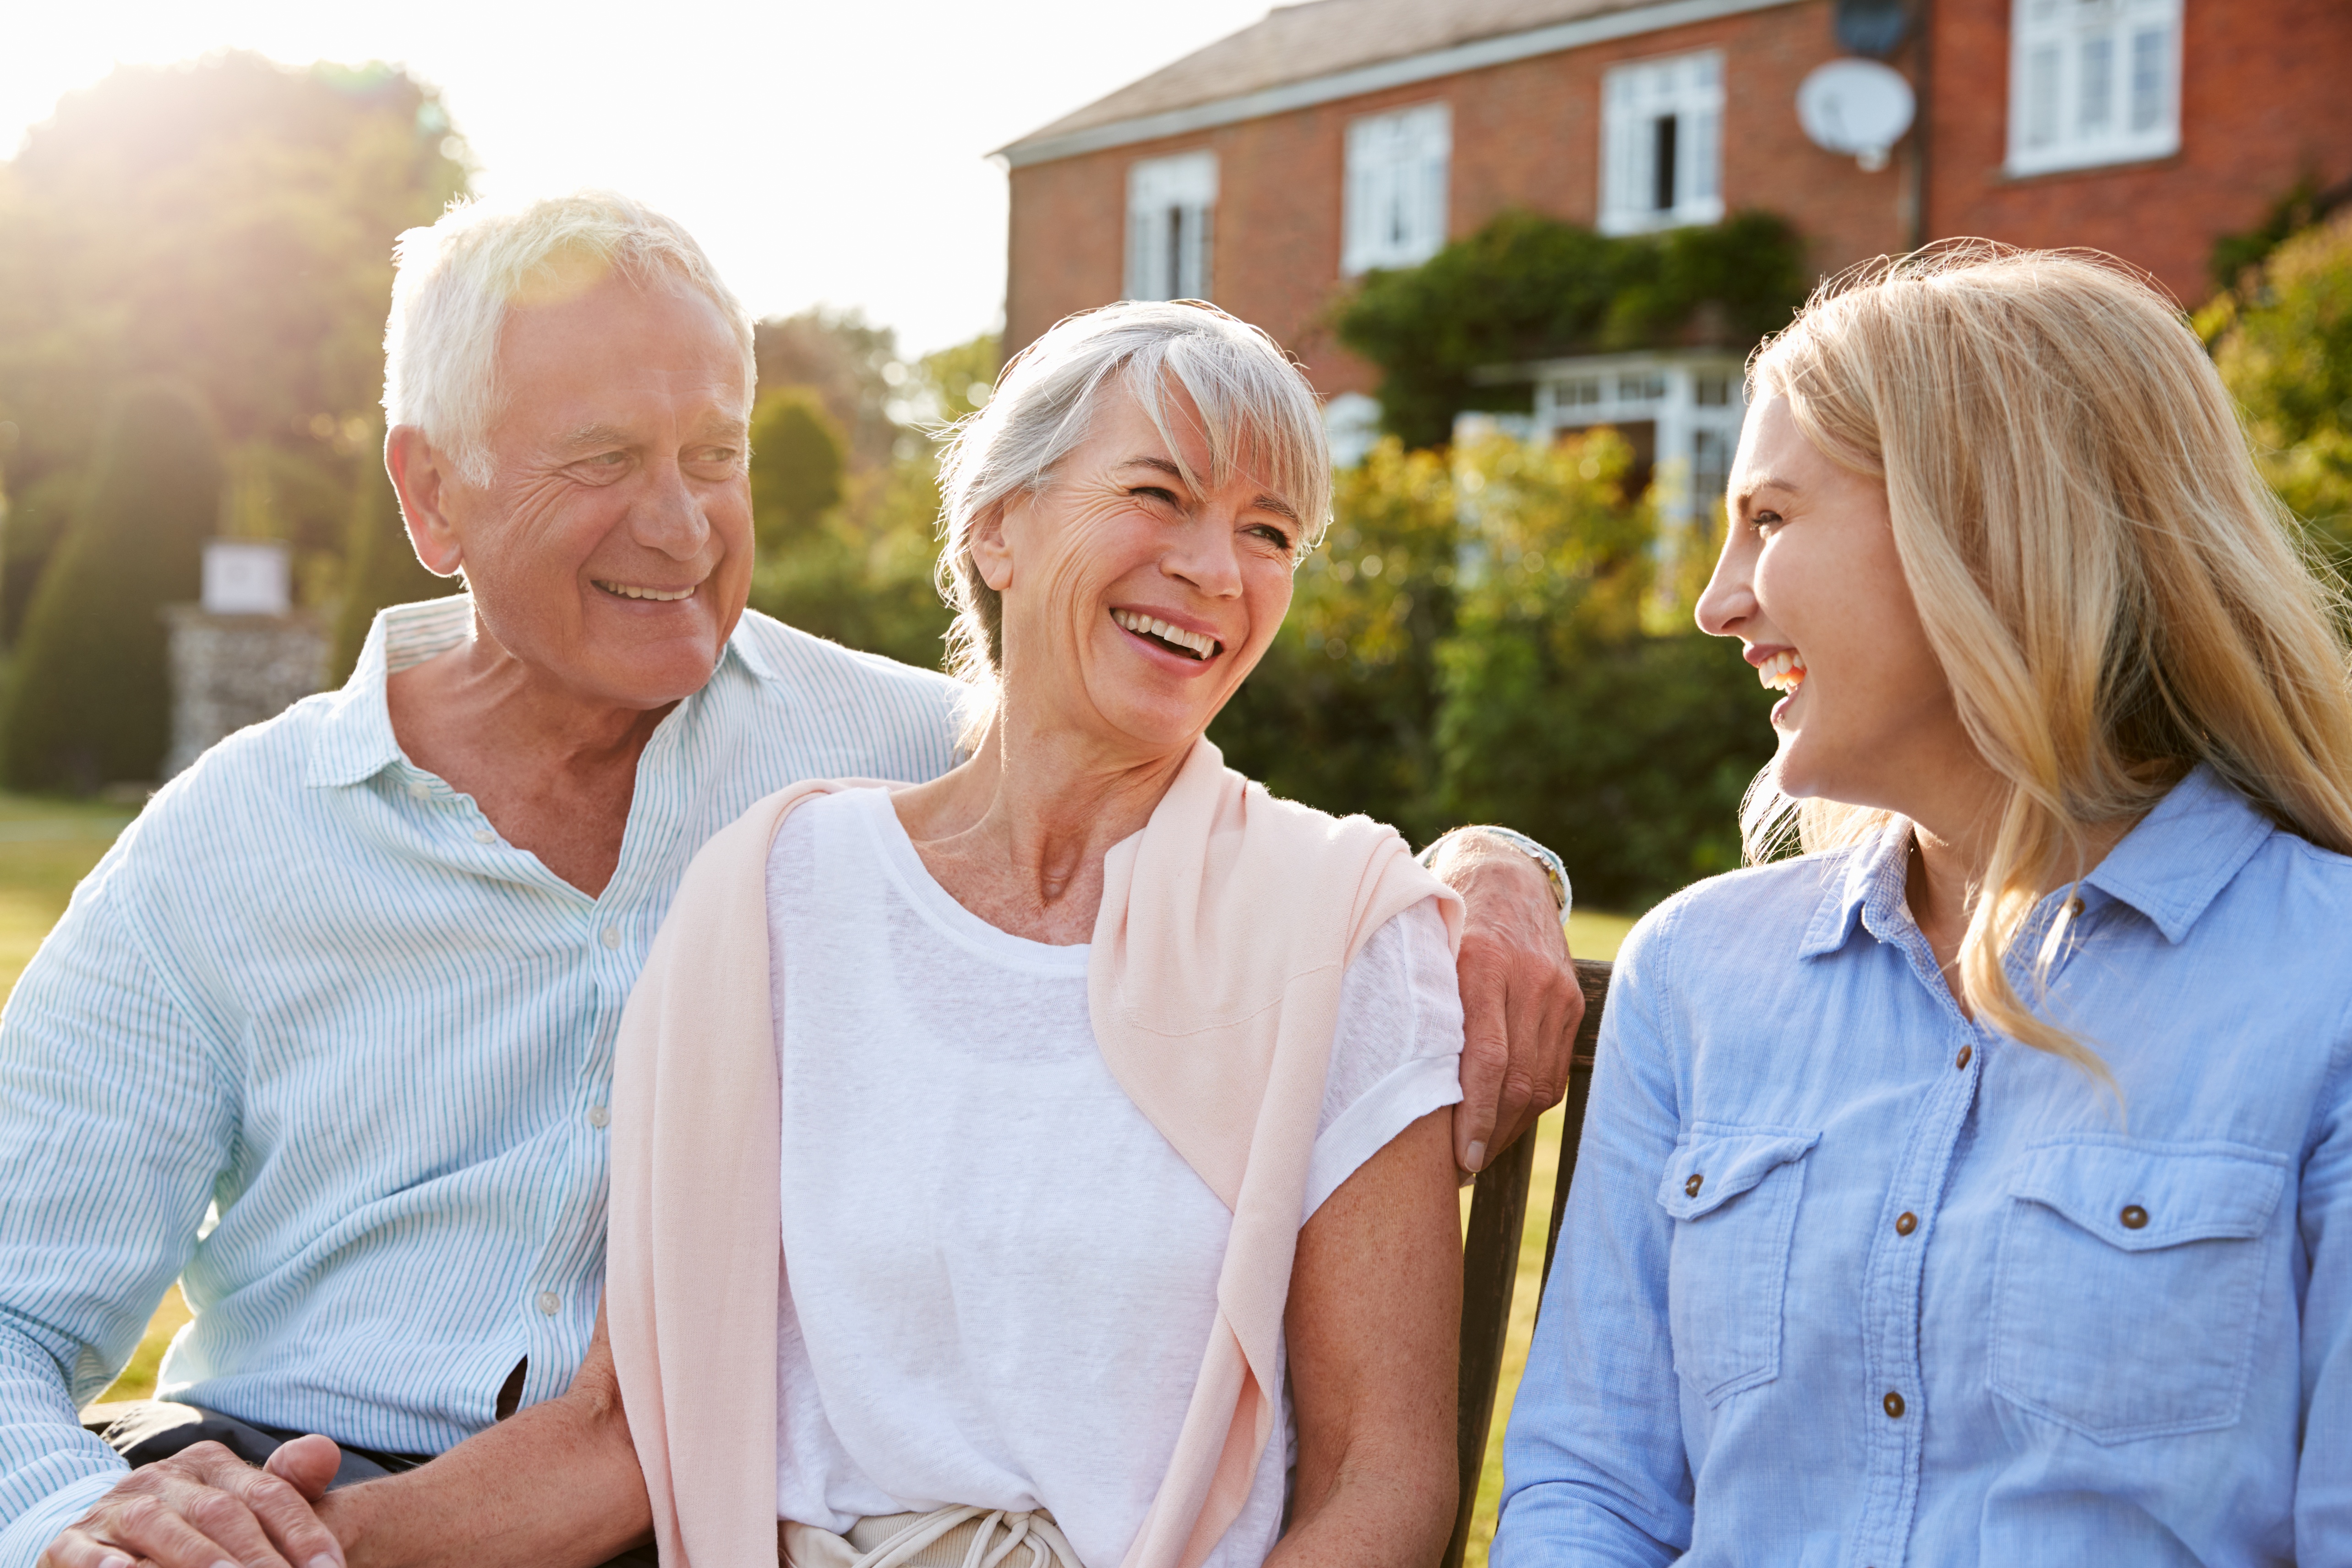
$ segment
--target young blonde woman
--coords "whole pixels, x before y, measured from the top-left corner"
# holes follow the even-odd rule
[[[1834,284],[1753,362],[1752,406],[1729,489],[1729,536],[1697,616],[1787,694],[1771,713],[1781,748],[1748,813],[1753,849],[1793,816],[1807,854],[1701,884],[1646,918],[1619,963],[1566,1230],[1508,1436],[1496,1568],[1548,1563],[2001,1564],[2314,1563],[2352,1562],[2352,706],[2334,595],[2304,566],[2207,357],[2166,300],[2095,259],[1968,246]]]

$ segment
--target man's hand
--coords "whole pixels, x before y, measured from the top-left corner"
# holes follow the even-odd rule
[[[134,1562],[163,1568],[343,1568],[345,1558],[334,1536],[311,1510],[335,1476],[341,1456],[332,1440],[314,1436],[296,1439],[276,1450],[265,1469],[248,1466],[218,1443],[204,1442],[131,1473],[45,1551],[37,1568],[133,1568]]]
[[[1461,1076],[1464,1097],[1454,1116],[1454,1157],[1461,1169],[1474,1173],[1525,1132],[1565,1094],[1576,1034],[1585,1008],[1549,877],[1525,853],[1470,828],[1446,839],[1432,867],[1437,876],[1464,897],[1467,908],[1457,967],[1466,1029]]]

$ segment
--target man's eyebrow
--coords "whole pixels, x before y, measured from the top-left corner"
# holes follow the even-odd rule
[[[611,447],[629,447],[636,445],[635,436],[618,426],[603,424],[594,424],[575,428],[562,438],[562,445],[569,448]]]

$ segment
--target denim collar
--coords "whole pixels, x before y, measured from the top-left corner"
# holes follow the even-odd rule
[[[2273,832],[2274,826],[2207,764],[2200,763],[2142,819],[2079,884],[2086,906],[2119,901],[2140,912],[2176,945]],[[1798,952],[1811,958],[1839,950],[1850,939],[1857,921],[1882,942],[1912,924],[1906,907],[1906,876],[1911,833],[1909,822],[1897,818],[1871,841],[1822,858],[1825,889]]]

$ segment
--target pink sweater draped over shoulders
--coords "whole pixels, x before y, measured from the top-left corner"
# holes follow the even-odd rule
[[[1124,1090],[1234,1215],[1217,1287],[1218,1315],[1169,1469],[1121,1568],[1198,1568],[1243,1507],[1276,1416],[1277,1348],[1345,967],[1375,930],[1423,898],[1440,898],[1450,938],[1459,942],[1461,900],[1417,865],[1393,828],[1283,802],[1225,767],[1215,746],[1200,740],[1143,829],[1110,849],[1087,970],[1091,1024],[1106,1063]],[[671,1568],[736,1568],[775,1563],[777,1306],[781,1281],[780,1089],[772,1001],[765,873],[775,830],[797,803],[852,784],[811,781],[770,795],[707,843],[688,871],[625,1009],[616,1047],[606,1312],[626,1412],[651,1498],[661,1561]]]

